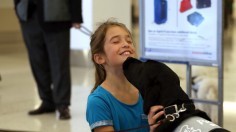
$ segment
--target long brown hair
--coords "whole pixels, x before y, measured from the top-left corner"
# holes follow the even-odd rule
[[[91,38],[90,45],[91,55],[91,59],[94,64],[95,68],[95,83],[93,89],[90,91],[93,92],[106,78],[106,72],[103,66],[99,64],[96,63],[94,59],[94,55],[100,53],[101,53],[105,54],[104,50],[104,46],[106,34],[108,29],[112,27],[117,26],[122,28],[127,31],[130,35],[131,37],[131,34],[127,27],[123,24],[118,22],[113,19],[110,19],[105,22],[101,23],[92,35]]]

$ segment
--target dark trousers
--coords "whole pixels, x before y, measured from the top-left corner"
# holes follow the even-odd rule
[[[37,84],[39,95],[42,101],[43,105],[47,105],[49,107],[58,107],[62,105],[66,106],[70,105],[71,91],[71,83],[70,66],[69,62],[70,62],[69,54],[70,50],[70,29],[61,31],[53,32],[46,31],[41,28],[36,16],[34,13],[31,18],[26,22],[21,22],[21,27],[24,39],[28,53],[30,64],[32,71],[34,77]]]

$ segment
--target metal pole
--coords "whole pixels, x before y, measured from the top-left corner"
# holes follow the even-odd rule
[[[222,21],[217,23],[219,24],[216,25],[221,26],[221,28],[218,28],[218,35],[216,36],[222,36],[222,37],[219,37],[218,41],[219,49],[218,47],[219,52],[218,57],[218,104],[219,102],[218,107],[218,126],[219,124],[222,128],[223,126],[223,98],[224,100],[223,94],[224,96],[223,89],[223,70],[224,72],[223,63],[223,54],[224,56],[223,50],[224,52],[223,47],[223,33],[222,34],[223,30],[223,26],[224,22],[222,22],[223,20],[223,12],[224,5],[223,0],[221,1],[219,1],[219,6],[218,11],[219,17],[221,17],[222,19]]]
[[[192,81],[191,77],[191,73],[192,69],[191,71],[191,65],[188,63],[187,62],[186,69],[186,91],[187,95],[191,98],[191,89],[192,91],[191,83]]]

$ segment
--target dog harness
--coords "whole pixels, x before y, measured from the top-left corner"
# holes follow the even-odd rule
[[[195,110],[195,108],[194,104],[190,103],[188,104],[184,103],[181,105],[175,105],[177,104],[169,106],[164,108],[164,113],[165,117],[168,121],[173,122],[175,119],[180,117],[180,113],[184,112],[191,111]]]

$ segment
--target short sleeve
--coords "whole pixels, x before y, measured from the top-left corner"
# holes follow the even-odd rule
[[[86,118],[89,124],[91,130],[92,130],[97,127],[104,126],[113,126],[113,122],[111,114],[111,110],[107,102],[104,98],[94,95],[91,94],[88,98],[86,114]]]

